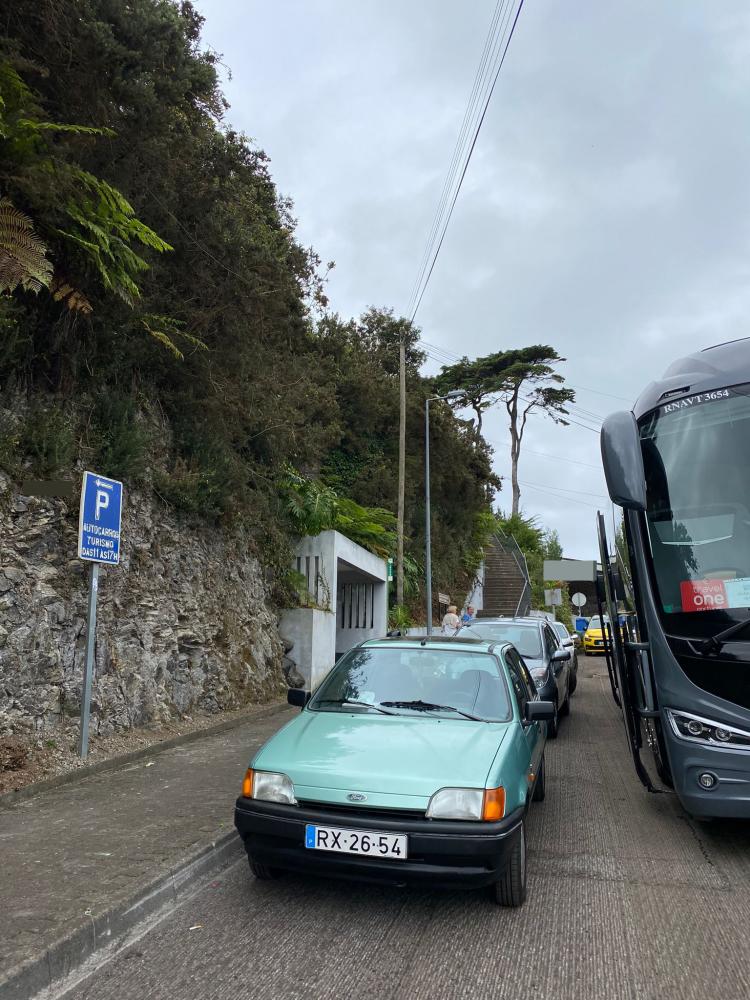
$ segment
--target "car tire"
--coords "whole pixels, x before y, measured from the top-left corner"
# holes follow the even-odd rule
[[[559,731],[559,713],[557,699],[555,699],[554,702],[555,714],[552,720],[547,723],[547,739],[556,739]]]
[[[568,716],[570,713],[570,703],[571,691],[569,685],[566,694],[565,700],[560,708],[559,716]]]
[[[275,879],[278,875],[277,871],[264,864],[255,861],[251,858],[248,858],[250,870],[255,878],[262,881],[271,880]]]
[[[570,685],[570,692],[569,690],[570,695],[574,694],[576,690],[577,686],[577,668],[573,671]]]
[[[501,877],[492,887],[492,892],[494,900],[497,904],[506,907],[520,907],[526,899],[526,843],[525,824],[521,820],[507,866]]]
[[[532,801],[539,802],[543,801],[545,798],[546,790],[545,786],[546,776],[545,758],[543,753],[541,760],[539,770],[536,777],[532,794]]]

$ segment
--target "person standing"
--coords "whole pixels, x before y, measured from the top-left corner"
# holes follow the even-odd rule
[[[469,605],[466,609],[461,617],[461,623],[464,625],[468,624],[474,619],[475,615],[475,610],[473,606]]]
[[[457,613],[457,608],[454,604],[447,607],[447,611],[442,620],[442,630],[445,635],[454,635],[462,622]]]

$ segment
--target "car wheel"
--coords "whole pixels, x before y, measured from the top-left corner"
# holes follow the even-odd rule
[[[261,863],[256,862],[252,858],[248,858],[250,870],[255,878],[259,880],[274,880],[277,876],[277,871]]]
[[[557,737],[559,728],[559,715],[557,698],[554,701],[554,716],[552,720],[547,722],[547,739],[554,739]]]
[[[570,697],[571,695],[570,686],[568,686],[565,699],[560,709],[560,716],[568,716],[570,712]],[[568,684],[570,685],[570,679]]]
[[[576,669],[573,671],[570,686],[570,692],[571,696],[576,690],[577,686],[577,666]]]
[[[520,907],[526,899],[526,845],[525,824],[521,821],[507,866],[501,878],[492,886],[493,898],[498,905],[509,907]]]
[[[540,802],[544,800],[545,796],[545,785],[546,775],[545,758],[543,753],[534,785],[532,796],[532,801]]]

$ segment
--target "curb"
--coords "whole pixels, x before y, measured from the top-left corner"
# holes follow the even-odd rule
[[[28,1000],[42,990],[56,985],[63,986],[62,981],[80,967],[98,951],[116,946],[135,926],[160,909],[171,910],[187,895],[195,880],[239,859],[244,851],[243,843],[234,829],[177,862],[169,871],[142,885],[127,898],[100,913],[83,916],[84,922],[47,947],[41,954],[7,971],[0,981],[0,1000]]]
[[[60,774],[48,779],[26,785],[19,789],[0,794],[0,808],[6,808],[43,792],[84,779],[90,776],[117,769],[128,764],[160,753],[164,751],[225,732],[244,724],[256,718],[268,718],[288,707],[286,702],[275,702],[268,705],[256,707],[242,715],[205,728],[196,730],[154,743],[126,754],[113,757]]]

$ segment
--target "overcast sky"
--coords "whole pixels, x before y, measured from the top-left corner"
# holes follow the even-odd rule
[[[537,342],[552,344],[568,360],[561,370],[578,394],[576,419],[585,424],[633,402],[645,384],[674,358],[693,350],[750,333],[750,7],[744,1],[526,0],[435,271],[417,317],[424,339],[452,356],[475,356]],[[206,18],[204,41],[221,53],[233,76],[224,83],[231,107],[226,119],[266,150],[278,189],[294,200],[300,239],[337,264],[328,284],[332,308],[345,316],[357,315],[372,304],[405,312],[492,17],[496,0],[196,0]],[[581,426],[557,427],[538,416],[528,427],[520,469],[523,510],[559,531],[566,556],[595,557],[595,506],[609,511],[596,433]],[[484,422],[499,474],[509,475],[507,420],[496,410]],[[498,503],[510,507],[510,483]],[[430,358],[427,373],[440,366]]]

